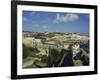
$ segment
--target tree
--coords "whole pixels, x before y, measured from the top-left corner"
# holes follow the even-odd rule
[[[33,56],[35,53],[39,53],[40,51],[36,48],[29,47],[23,44],[23,58],[25,58],[29,56]]]
[[[56,66],[60,56],[59,50],[54,48],[49,48],[49,52],[48,61],[48,65],[49,67]]]

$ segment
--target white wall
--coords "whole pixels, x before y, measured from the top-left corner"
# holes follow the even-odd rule
[[[0,0],[0,80],[10,80],[10,68],[11,62],[10,64],[11,60],[10,62],[11,57],[9,56],[11,56],[10,53],[11,55],[10,48],[10,47],[11,42],[10,44],[11,39],[10,41],[11,35],[10,37],[11,27],[10,23],[11,19],[10,21],[11,16],[9,15],[11,15],[10,12],[10,0]],[[33,80],[100,80],[100,74],[96,75],[92,75],[76,76],[72,76],[62,77],[48,78],[30,79]],[[36,1],[43,1],[54,2],[67,3],[86,4],[93,4],[93,5],[97,4],[99,8],[98,13],[99,14],[100,14],[100,5],[99,6],[100,0],[33,0]],[[100,50],[100,45],[98,45],[98,51],[99,49],[98,56],[99,56],[98,59],[98,67],[100,67],[100,59],[99,60],[100,56],[100,52],[99,48]],[[98,21],[100,21],[100,17],[100,15],[98,17],[99,20]],[[99,42],[100,40],[100,36],[98,40]],[[100,34],[100,31],[97,32],[99,33],[97,34]],[[99,23],[98,25],[99,26],[100,26],[100,22]],[[98,27],[98,28],[99,31],[100,30],[100,28]],[[99,69],[99,74],[100,72],[100,68]],[[97,43],[100,44],[100,42]]]

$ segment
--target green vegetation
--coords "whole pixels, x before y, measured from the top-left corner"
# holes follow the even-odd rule
[[[89,65],[89,60],[90,56],[89,49],[89,37],[87,36],[81,36],[80,34],[76,33],[70,33],[54,32],[35,32],[29,33],[31,32],[25,32],[25,34],[23,38],[24,39],[23,42],[23,68],[37,68],[52,67],[60,67],[60,66],[62,67],[72,65],[72,62],[74,67],[74,62],[76,66],[80,65],[78,66],[85,65],[83,66],[88,65]],[[78,50],[79,49],[75,50],[74,50],[73,46],[77,48],[77,47],[76,43],[77,44],[81,47],[78,48],[82,51],[78,53],[77,54]],[[76,52],[77,55],[74,55],[73,57],[73,52]],[[60,62],[62,64],[59,66]],[[33,46],[34,47],[29,47],[29,46]],[[76,46],[74,46],[75,44]]]
[[[58,49],[54,48],[49,48],[49,55],[55,58],[59,55],[59,53]]]
[[[36,67],[42,68],[43,67],[47,67],[47,63],[45,63],[38,61],[40,62],[37,62],[35,63]]]
[[[58,49],[54,48],[49,48],[49,52],[48,61],[48,65],[49,67],[56,66],[56,64],[59,60],[61,57],[61,55]]]
[[[55,34],[54,33],[50,33],[46,36],[50,37],[50,38],[55,36]]]
[[[23,59],[29,56],[34,56],[35,53],[39,53],[40,51],[36,48],[34,48],[26,46],[23,44]]]
[[[37,55],[35,54],[41,52],[36,48],[29,47],[23,44],[23,60],[27,58],[28,57],[33,57],[34,63],[33,64],[23,68],[34,68],[41,67],[39,68],[43,67],[47,67],[47,57],[48,56],[44,55],[39,54],[41,55]],[[42,60],[39,60],[40,59]]]
[[[41,67],[39,68],[46,67],[47,67],[47,62],[48,64],[47,57],[46,55],[41,55],[41,57],[39,56],[41,59],[41,61],[37,60],[35,61],[33,65],[37,66],[35,67]]]

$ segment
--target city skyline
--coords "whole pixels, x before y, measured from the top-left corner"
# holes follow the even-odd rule
[[[61,32],[65,33],[74,32],[82,34],[89,35],[89,14],[77,13],[69,13],[65,12],[67,13],[57,12],[48,12],[32,11],[23,11],[22,17],[23,21],[22,19],[23,29],[23,31],[39,32]]]

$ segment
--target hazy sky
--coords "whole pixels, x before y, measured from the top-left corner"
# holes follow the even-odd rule
[[[31,11],[23,11],[23,21],[22,19],[23,25],[23,31],[27,31],[40,32],[46,32],[44,31],[53,32],[67,32],[65,33],[70,32],[77,32],[83,34],[88,34],[89,32],[89,14],[84,14],[80,13],[82,14],[76,13],[70,13],[54,12],[47,12]]]

